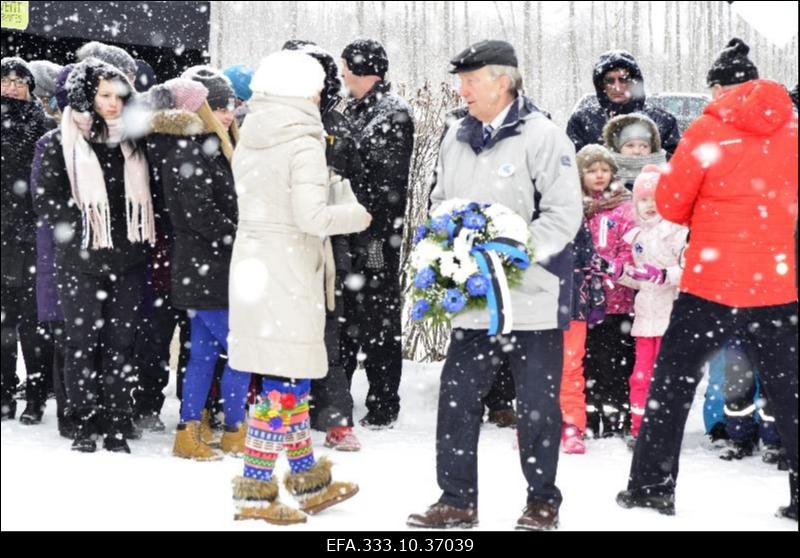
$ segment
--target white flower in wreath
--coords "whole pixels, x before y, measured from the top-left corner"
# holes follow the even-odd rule
[[[525,245],[529,244],[530,235],[530,231],[527,224],[522,218],[515,214],[499,216],[493,220],[490,229],[496,236],[500,237],[509,238]]]
[[[440,254],[439,260],[440,272],[444,277],[453,278],[453,275],[459,270],[459,264],[454,252],[447,251]]]
[[[454,281],[460,285],[464,285],[472,275],[479,273],[479,269],[473,257],[470,256],[465,259],[460,260],[460,265],[457,271],[453,275]]]
[[[411,255],[411,264],[414,269],[419,270],[430,265],[438,259],[439,259],[443,252],[442,248],[434,240],[426,239],[418,243],[414,248]]]
[[[501,204],[492,204],[487,207],[483,210],[484,214],[491,220],[495,220],[504,216],[517,215],[517,214],[505,206]]]
[[[467,257],[463,259],[458,258],[454,252],[444,252],[439,259],[441,274],[452,279],[458,284],[461,285],[465,284],[468,278],[479,271],[477,265],[472,257]]]
[[[464,259],[460,259],[454,252],[444,252],[439,259],[439,269],[444,276],[450,278],[460,285],[465,284],[470,277],[478,272],[478,266],[473,258],[469,256]]]

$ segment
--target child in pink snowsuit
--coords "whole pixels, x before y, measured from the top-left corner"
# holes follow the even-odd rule
[[[634,308],[635,317],[631,333],[635,338],[635,361],[633,373],[630,377],[631,435],[637,436],[645,410],[649,386],[662,337],[668,325],[674,300],[677,296],[682,271],[681,258],[687,239],[688,229],[664,219],[658,214],[654,197],[660,174],[657,165],[646,165],[635,181],[633,195],[637,226],[626,234],[625,239],[630,243],[635,267],[625,269],[626,283],[639,289],[635,297]]]
[[[597,255],[605,262],[606,276],[604,282],[606,305],[605,319],[589,326],[586,338],[586,353],[584,361],[584,372],[586,379],[586,406],[587,430],[595,437],[604,436],[623,435],[629,405],[628,380],[631,373],[634,357],[633,340],[630,335],[632,320],[634,290],[619,282],[626,265],[632,265],[631,245],[623,240],[626,233],[636,225],[630,194],[615,178],[617,167],[611,152],[603,146],[590,144],[580,150],[576,158],[584,195],[584,211]]]

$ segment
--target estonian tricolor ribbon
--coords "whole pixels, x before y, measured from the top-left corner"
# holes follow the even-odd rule
[[[513,315],[510,291],[506,274],[502,264],[501,255],[506,257],[513,265],[521,269],[526,269],[530,264],[529,258],[525,245],[512,239],[499,237],[485,243],[474,245],[469,253],[474,257],[483,276],[489,280],[490,286],[486,294],[490,318],[490,326],[487,335],[508,334],[513,330]]]

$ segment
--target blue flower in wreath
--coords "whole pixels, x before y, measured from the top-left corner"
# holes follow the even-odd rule
[[[413,243],[416,245],[426,237],[429,231],[428,227],[423,224],[418,226],[415,232]]]
[[[489,284],[486,278],[482,275],[478,274],[474,274],[468,278],[466,285],[469,296],[476,297],[485,296],[488,291]]]
[[[430,267],[426,267],[420,270],[419,270],[415,277],[414,282],[415,287],[419,289],[426,289],[434,283],[436,278],[436,274],[434,270]]]
[[[486,224],[486,218],[479,213],[472,211],[467,213],[466,213],[463,219],[463,226],[469,229],[475,230],[479,230],[483,229]]]
[[[424,299],[416,301],[412,309],[411,315],[413,320],[419,320],[423,318],[427,313],[430,309],[430,303]]]
[[[442,305],[445,310],[449,312],[454,313],[461,311],[465,307],[467,300],[463,293],[458,289],[448,289],[445,294],[444,301]]]
[[[442,232],[447,230],[449,222],[451,221],[451,216],[449,214],[436,217],[431,221],[431,227],[433,231],[438,232]]]

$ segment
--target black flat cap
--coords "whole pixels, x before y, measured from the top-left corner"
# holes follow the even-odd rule
[[[450,62],[455,67],[449,71],[451,74],[476,70],[487,65],[498,65],[518,67],[518,60],[513,46],[507,42],[496,40],[485,40],[472,45],[454,57]]]

